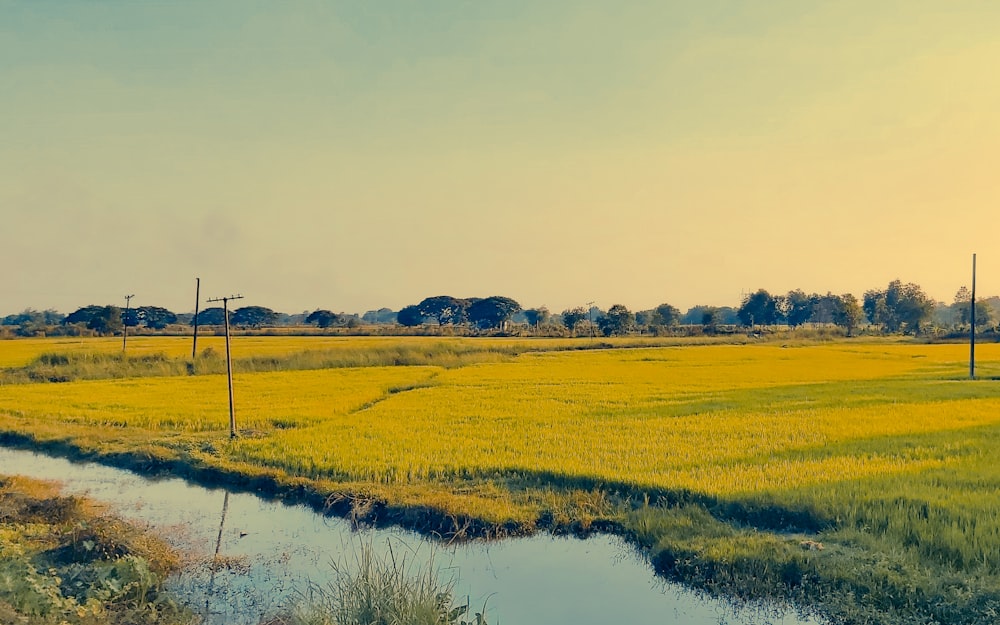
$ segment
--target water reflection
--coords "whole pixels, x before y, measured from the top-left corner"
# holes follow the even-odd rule
[[[469,599],[473,613],[486,605],[489,622],[525,624],[689,623],[695,625],[799,624],[816,623],[790,612],[759,608],[735,611],[731,606],[658,579],[637,552],[614,537],[600,536],[585,540],[541,536],[497,542],[444,546],[399,529],[353,532],[345,521],[322,516],[303,506],[290,506],[249,495],[199,487],[174,478],[154,480],[95,464],[78,464],[29,452],[0,448],[0,472],[62,481],[66,491],[109,503],[121,516],[148,525],[184,553],[191,564],[170,582],[170,589],[195,611],[204,614],[207,625],[253,625],[290,607],[308,594],[311,584],[326,586],[332,576],[331,562],[351,563],[360,540],[382,550],[390,548],[420,563],[432,559],[445,575],[455,574],[455,594]]]

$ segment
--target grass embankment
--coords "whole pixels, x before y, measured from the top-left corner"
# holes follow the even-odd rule
[[[238,346],[234,351],[234,371],[242,373],[360,367],[433,365],[448,368],[506,360],[523,353],[538,352],[718,344],[742,344],[748,340],[744,335],[711,337],[620,337],[599,339],[386,337],[285,337],[255,336],[234,338]],[[224,338],[209,336],[199,338],[197,356],[191,359],[192,340],[185,337],[134,337],[128,343],[127,353],[122,350],[122,341],[112,338],[58,339],[21,339],[0,342],[0,384],[73,381],[82,380],[212,374],[226,373]]]
[[[817,606],[845,623],[988,623],[1000,604],[1000,467],[992,460],[1000,430],[1000,385],[994,380],[965,381],[967,349],[961,346],[841,343],[800,347],[727,346],[507,354],[465,366],[432,364],[245,373],[236,377],[237,418],[243,437],[229,441],[225,376],[205,375],[0,386],[0,428],[9,435],[75,452],[205,475],[227,476],[255,487],[301,493],[366,522],[398,522],[443,534],[609,530],[625,534],[645,548],[660,571],[709,590],[740,597],[775,596]],[[1000,374],[1000,345],[982,345],[978,351],[983,377]]]
[[[105,515],[80,498],[60,496],[52,484],[16,477],[0,477],[0,622],[27,625],[108,625],[142,623],[177,625],[194,623],[195,619],[160,593],[161,579],[178,564],[175,555],[159,541],[118,520]]]

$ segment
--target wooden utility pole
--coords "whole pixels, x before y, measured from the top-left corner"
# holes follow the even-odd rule
[[[230,342],[230,328],[227,305],[229,300],[242,299],[243,295],[233,295],[233,296],[211,299],[206,302],[223,302],[225,330],[227,373],[228,382],[229,400],[230,430],[231,438],[237,438],[235,418],[231,355]]]
[[[976,311],[975,307],[976,301],[976,254],[972,254],[972,280],[971,297],[970,318],[971,322],[970,335],[970,379],[975,379],[975,344],[976,322]]]
[[[130,301],[134,296],[135,294],[125,295],[126,305],[125,311],[123,317],[123,352],[125,352],[127,344],[127,339],[128,317]]]
[[[197,353],[198,318],[199,311],[200,289],[200,278],[196,278],[196,299],[195,312],[193,322],[194,329],[192,351],[192,360],[196,359]]]

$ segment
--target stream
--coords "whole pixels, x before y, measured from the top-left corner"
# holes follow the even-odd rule
[[[613,536],[595,536],[584,540],[544,535],[498,541],[447,545],[401,529],[356,531],[343,519],[324,516],[303,505],[288,505],[247,494],[197,486],[176,478],[154,479],[93,463],[76,463],[27,451],[0,448],[0,474],[18,474],[61,482],[65,493],[89,496],[129,521],[144,524],[183,553],[188,564],[168,581],[168,590],[204,618],[205,625],[255,625],[309,596],[311,587],[325,587],[335,576],[333,565],[351,566],[359,545],[368,542],[377,553],[391,548],[394,555],[418,566],[431,560],[443,579],[454,579],[454,595],[464,603],[467,597],[471,613],[484,611],[490,624],[593,625],[615,623],[680,623],[696,625],[818,625],[819,621],[798,615],[795,611],[766,604],[737,607],[656,577],[647,561],[632,547]],[[209,566],[217,552],[224,568]]]

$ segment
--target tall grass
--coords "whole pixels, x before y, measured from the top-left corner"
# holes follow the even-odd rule
[[[383,554],[378,553],[372,543],[358,543],[354,561],[333,562],[334,580],[324,587],[313,587],[294,615],[286,622],[291,625],[486,625],[485,611],[469,615],[469,602],[456,604],[454,593],[455,578],[443,578],[432,558],[422,565],[410,558],[405,549],[401,552],[390,543]]]
[[[246,372],[346,367],[434,364],[451,368],[479,362],[492,362],[529,352],[692,345],[725,342],[744,342],[738,338],[632,337],[591,339],[391,337],[249,336],[233,338],[233,354],[238,371]],[[199,338],[199,353],[192,360],[190,338],[141,336],[130,339],[127,354],[123,353],[121,341],[107,338],[69,339],[25,339],[0,342],[0,382],[64,381],[135,376],[181,375],[193,373],[217,373],[224,370],[225,343],[221,338],[209,336]]]

